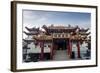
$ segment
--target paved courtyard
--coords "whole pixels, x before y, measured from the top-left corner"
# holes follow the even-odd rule
[[[68,51],[65,50],[57,50],[54,56],[54,60],[58,60],[56,61],[63,60],[68,60],[69,58],[66,52]]]

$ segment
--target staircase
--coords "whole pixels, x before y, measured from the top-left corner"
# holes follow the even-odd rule
[[[68,60],[69,58],[68,54],[67,56],[67,51],[65,50],[56,50],[56,51],[53,58],[54,60],[58,61],[63,60],[61,61],[65,60]]]

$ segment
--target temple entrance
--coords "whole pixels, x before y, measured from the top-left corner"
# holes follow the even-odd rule
[[[60,61],[61,60],[68,60],[67,53],[67,41],[64,39],[57,39],[53,41],[55,47],[56,45],[56,48],[54,48],[55,52],[53,59],[56,60]]]
[[[66,50],[67,49],[66,46],[66,42],[67,44],[66,40],[62,39],[58,39],[60,40],[56,40],[54,41],[54,45],[58,46],[57,47],[56,50]]]

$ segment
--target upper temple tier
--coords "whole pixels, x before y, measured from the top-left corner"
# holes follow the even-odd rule
[[[90,28],[83,29],[85,28],[81,28],[78,26],[74,26],[74,27],[70,25],[66,26],[62,26],[58,25],[60,26],[54,26],[53,24],[49,26],[43,25],[40,30],[40,28],[33,27],[33,28],[24,27],[30,32],[25,32],[25,31],[23,32],[27,35],[32,35],[34,39],[41,40],[52,40],[54,38],[58,39],[61,38],[69,38],[73,40],[86,40],[90,38],[88,38],[90,33],[89,31],[88,33],[89,29]],[[41,29],[44,29],[44,31],[42,30]]]

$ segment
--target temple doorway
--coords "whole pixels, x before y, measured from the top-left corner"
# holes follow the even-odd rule
[[[67,49],[66,44],[67,44],[66,40],[62,39],[58,39],[60,40],[56,40],[54,41],[54,45],[58,46],[57,47],[56,50],[66,50]]]
[[[56,46],[56,50],[54,47],[55,51],[55,53],[53,59],[56,60],[60,61],[61,59],[61,61],[66,60],[68,60],[67,51],[67,41],[64,39],[58,39],[54,41],[54,45]]]

